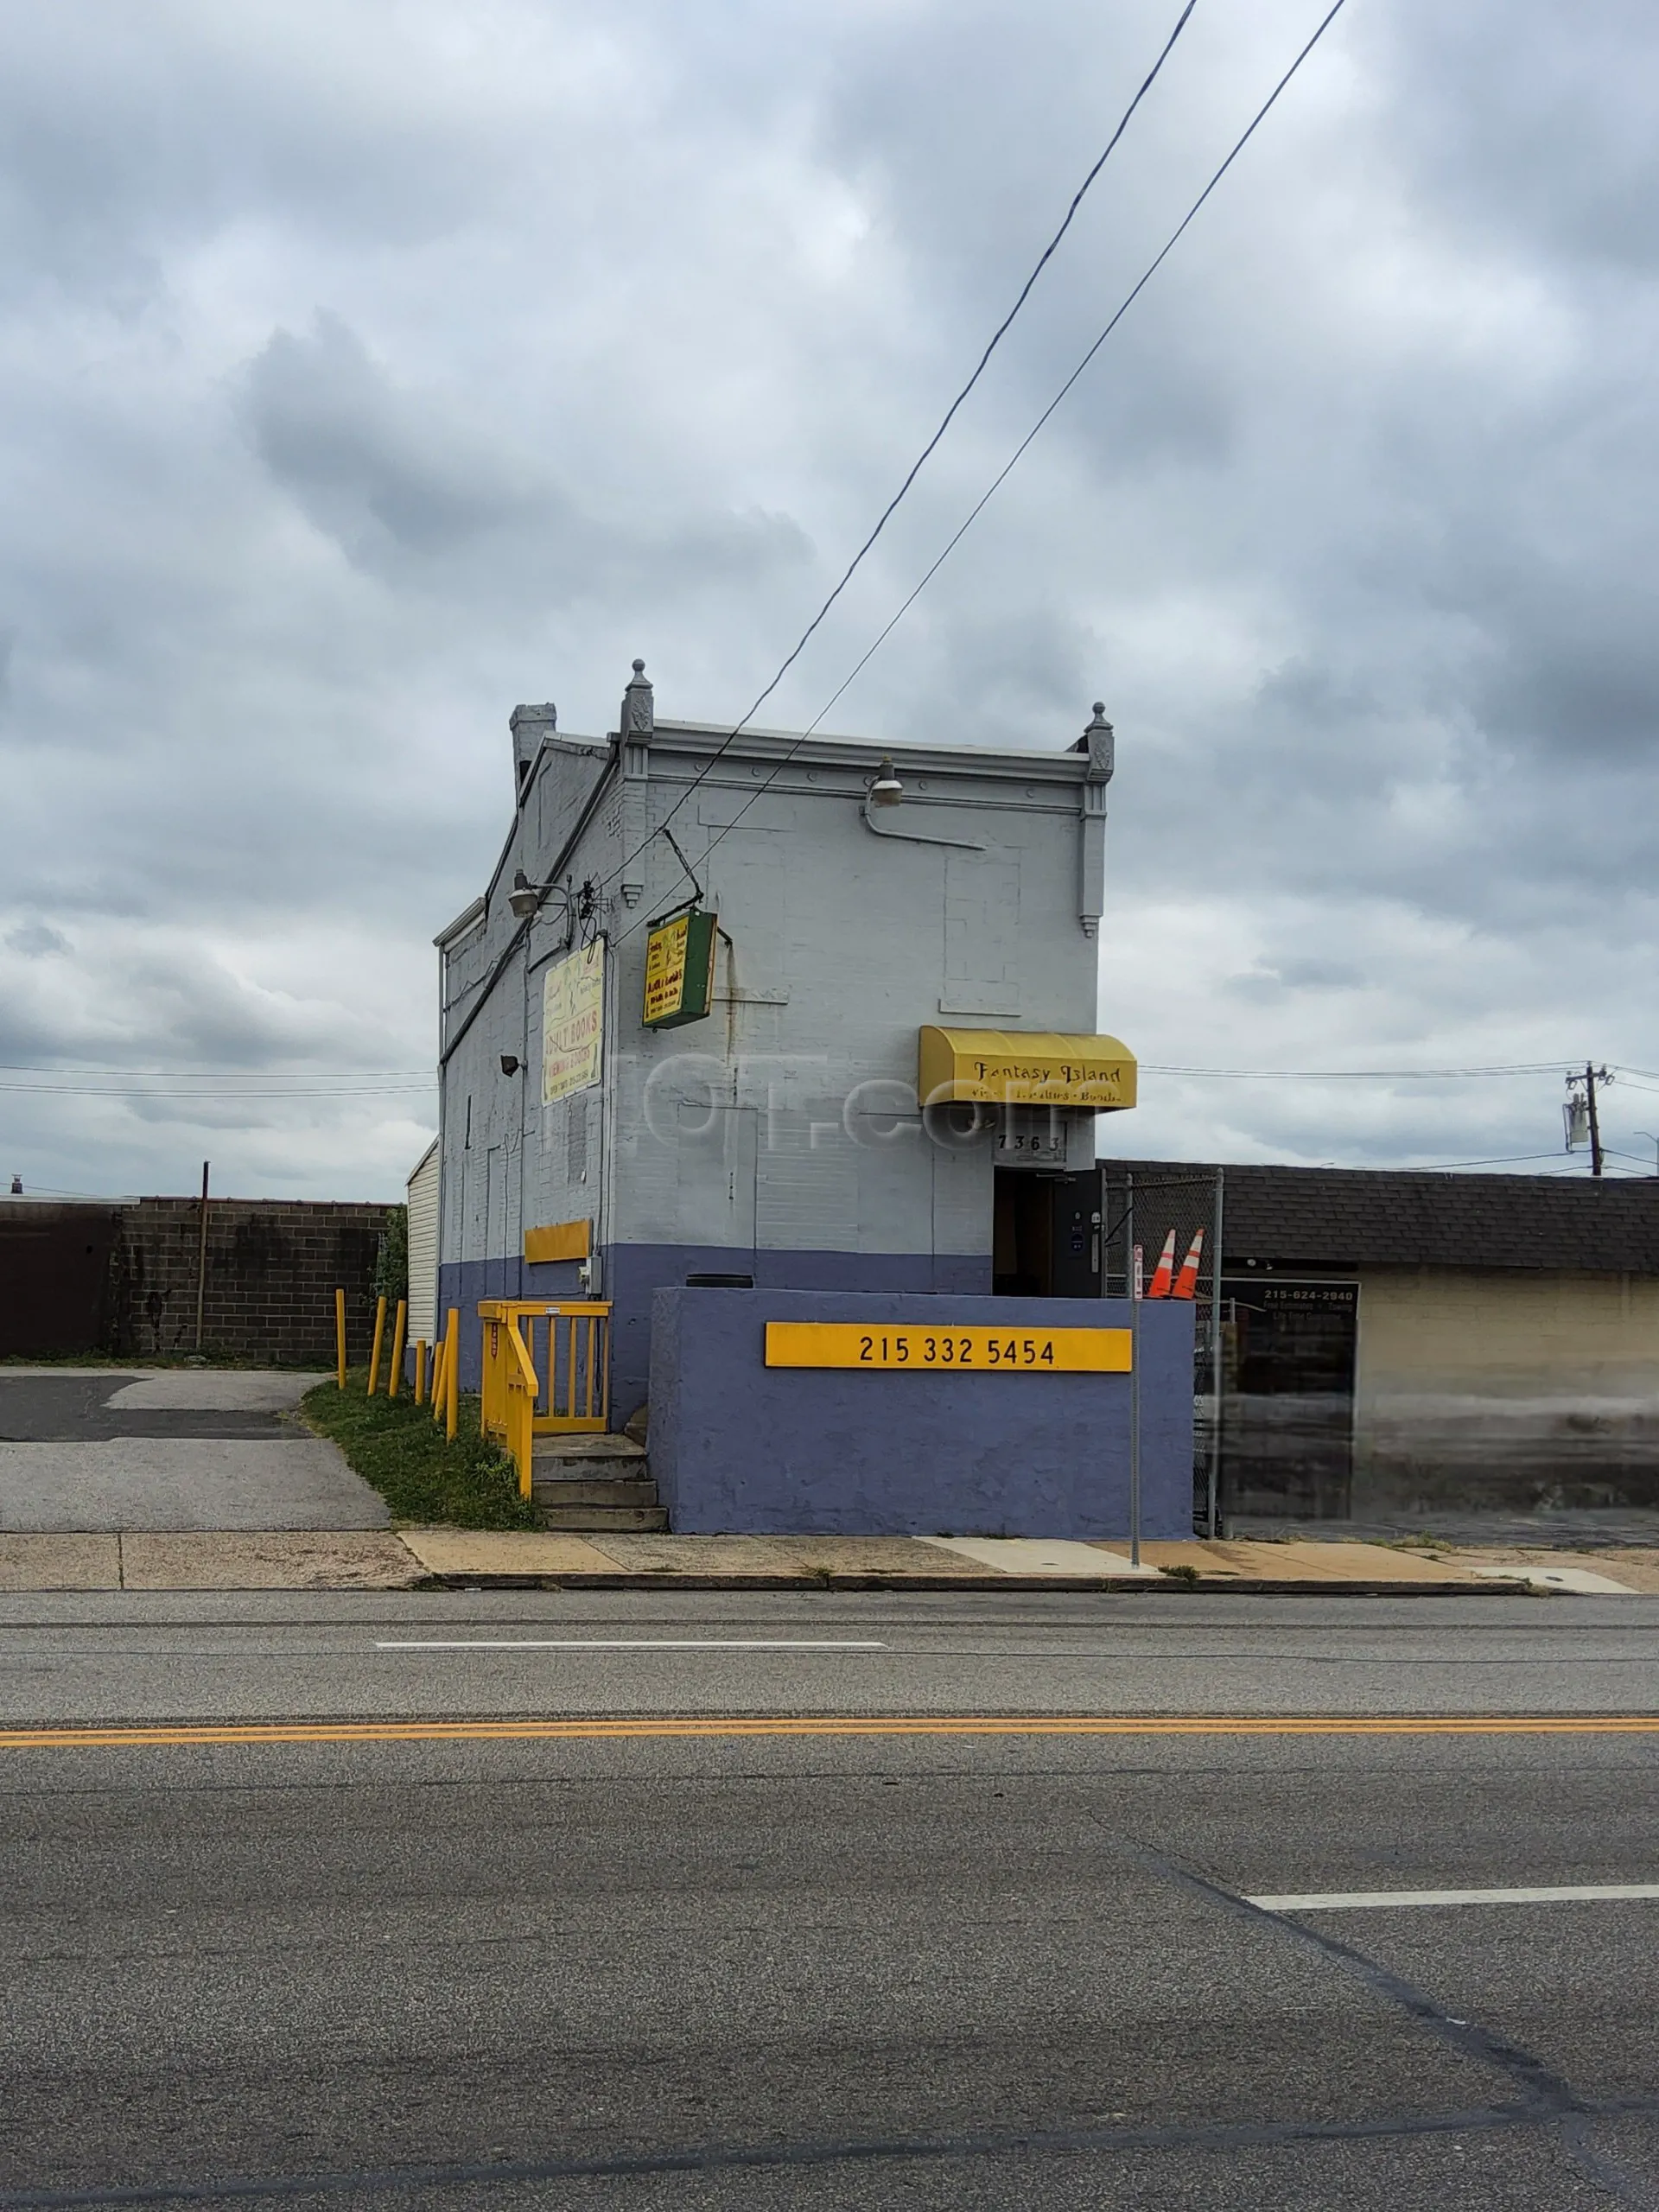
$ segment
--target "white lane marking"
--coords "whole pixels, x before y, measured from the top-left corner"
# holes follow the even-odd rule
[[[539,1649],[620,1650],[763,1649],[767,1650],[872,1650],[887,1649],[885,1643],[871,1640],[735,1639],[471,1639],[377,1641],[375,1649],[397,1650]]]
[[[1659,1884],[1613,1885],[1253,1896],[1245,1900],[1262,1910],[1278,1912],[1449,1906],[1473,1904],[1510,1904],[1659,1899]]]

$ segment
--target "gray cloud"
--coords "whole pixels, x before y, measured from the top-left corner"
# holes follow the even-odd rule
[[[37,960],[54,955],[68,953],[72,950],[69,939],[60,932],[47,925],[36,922],[20,925],[7,931],[4,942],[9,948],[26,959]]]
[[[978,1],[676,10],[654,0],[422,0],[419,5],[76,0],[14,24],[0,80],[0,639],[9,641],[0,722],[0,1061],[283,1071],[424,1066],[432,1054],[431,931],[472,896],[499,846],[510,794],[505,719],[515,700],[556,698],[565,728],[601,731],[634,652],[647,656],[664,713],[730,714],[764,681],[896,484],[1169,28],[1164,5],[1027,16]],[[832,717],[841,729],[1060,747],[1103,696],[1118,728],[1102,1017],[1153,1062],[1249,1066],[1470,1065],[1585,1054],[1659,1066],[1646,987],[1656,950],[1655,540],[1651,92],[1659,26],[1630,0],[1584,10],[1405,4],[1346,13],[1206,212],[963,546]],[[1319,15],[1306,0],[1199,11],[1022,321],[866,570],[767,712],[785,723],[816,714],[982,492]],[[0,1123],[29,1180],[67,1188],[186,1183],[207,1129],[232,1185],[386,1195],[421,1147],[421,1096],[276,1105],[27,1099],[4,1093]],[[1554,1078],[1431,1086],[1211,1085],[1150,1077],[1126,1146],[1261,1157],[1437,1159],[1548,1148],[1557,1132]]]
[[[245,409],[251,437],[270,474],[357,564],[384,569],[392,553],[429,557],[467,546],[486,531],[513,528],[534,515],[552,530],[568,536],[569,526],[545,482],[432,405],[421,406],[397,388],[339,315],[321,313],[308,338],[278,330],[252,363],[246,378]]]

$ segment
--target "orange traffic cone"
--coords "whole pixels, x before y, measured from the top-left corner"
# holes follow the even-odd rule
[[[1173,1299],[1191,1301],[1195,1300],[1205,1231],[1200,1228],[1195,1234],[1183,1262],[1171,1294]]]
[[[1151,1281],[1144,1294],[1146,1299],[1165,1299],[1170,1295],[1174,1268],[1174,1256],[1176,1233],[1173,1229],[1168,1233]]]

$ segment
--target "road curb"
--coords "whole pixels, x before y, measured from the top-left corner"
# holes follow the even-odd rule
[[[984,1576],[827,1573],[805,1575],[674,1573],[428,1573],[415,1587],[431,1590],[561,1590],[737,1592],[823,1591],[1023,1593],[1342,1597],[1345,1598],[1554,1596],[1560,1593],[1516,1579],[1513,1582],[1490,1578],[1470,1582],[1255,1580],[1230,1577],[1112,1578],[995,1574]]]

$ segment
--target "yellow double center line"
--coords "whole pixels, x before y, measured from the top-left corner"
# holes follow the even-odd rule
[[[1037,1738],[1565,1736],[1659,1734],[1659,1714],[1507,1716],[1329,1716],[1125,1715],[747,1717],[321,1722],[37,1727],[0,1731],[0,1751],[232,1745],[527,1741],[605,1742],[657,1739],[1029,1737]]]

